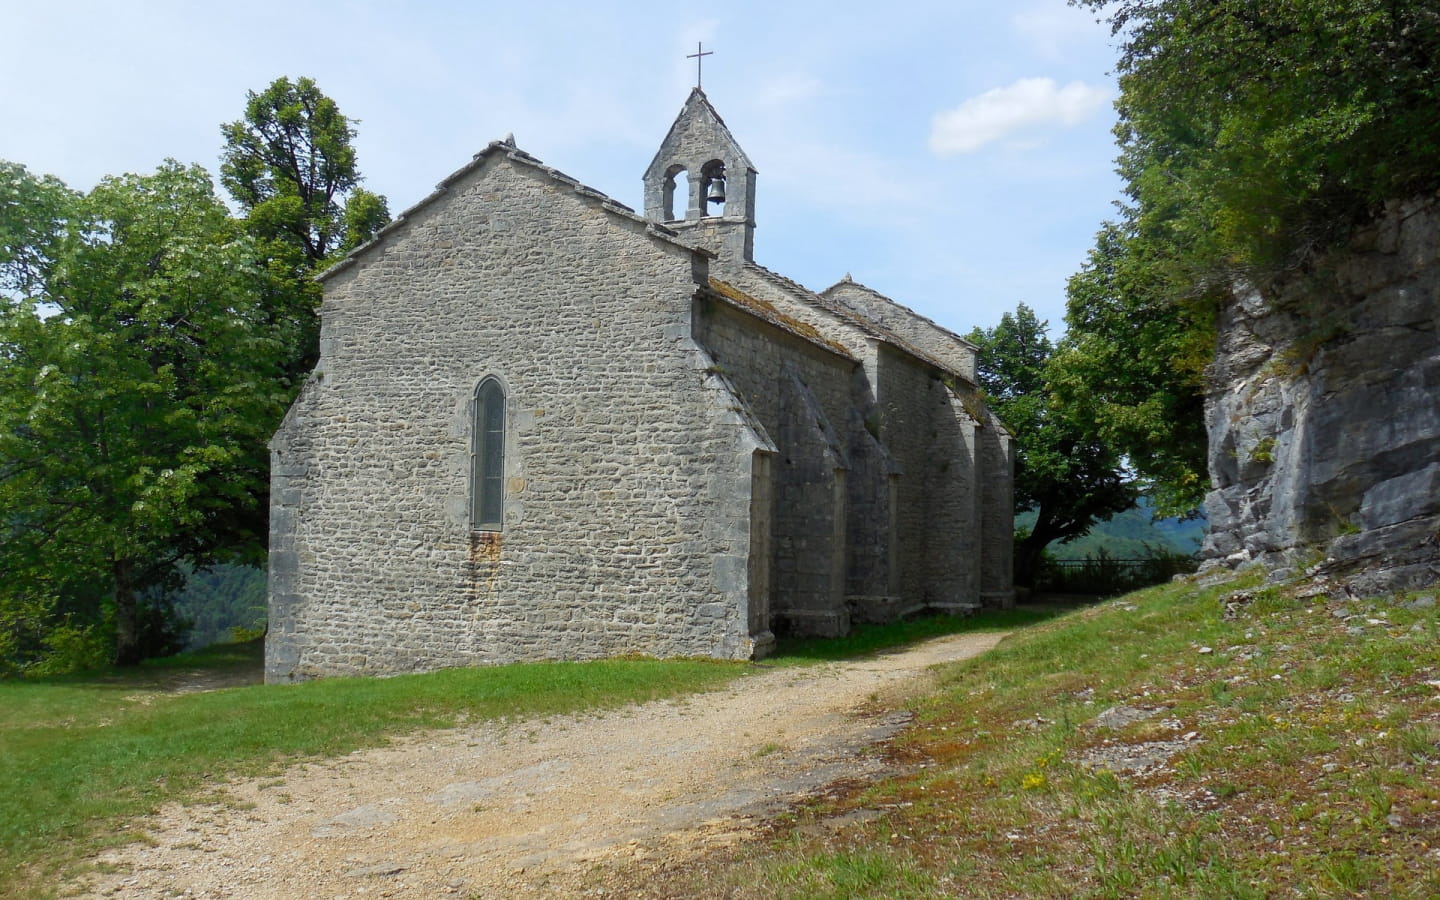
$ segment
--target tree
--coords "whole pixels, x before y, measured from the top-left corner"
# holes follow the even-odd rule
[[[66,218],[76,197],[65,185],[52,177],[36,178],[21,165],[0,160],[0,293],[14,297],[30,295],[34,292],[53,261]]]
[[[1133,506],[1138,495],[1125,474],[1120,455],[1104,442],[1081,409],[1063,403],[1052,389],[1058,357],[1047,334],[1048,323],[1039,320],[1027,305],[1020,303],[1014,313],[1005,313],[995,329],[975,329],[967,338],[978,347],[978,379],[993,409],[1015,435],[1015,511],[1036,511],[1035,525],[1016,544],[1016,581],[1023,586],[1033,586],[1044,549],[1053,542],[1063,542],[1084,535],[1094,523]]]
[[[290,397],[279,368],[295,334],[269,316],[261,303],[264,276],[251,241],[228,214],[205,171],[169,161],[152,175],[108,178],[84,197],[8,163],[0,171],[17,202],[0,205],[6,290],[0,297],[0,518],[0,569],[8,574],[0,589],[0,664],[25,665],[57,649],[57,641],[113,628],[115,661],[136,663],[142,654],[141,614],[145,595],[173,585],[180,560],[198,565],[262,548],[268,461],[265,446]]]
[[[1084,268],[1068,281],[1066,319],[1069,329],[1049,368],[1049,385],[1059,404],[1092,426],[1094,435],[1127,461],[1159,515],[1186,517],[1199,507],[1208,484],[1205,465],[1207,444],[1204,417],[1204,371],[1215,347],[1213,307],[1202,302],[1174,302],[1163,289],[1161,271],[1143,254],[1142,243],[1113,224],[1103,228]]]
[[[1297,270],[1345,237],[1383,201],[1440,187],[1440,119],[1434,113],[1440,70],[1440,14],[1432,0],[1293,0],[1285,3],[1233,0],[1071,0],[1077,5],[1106,11],[1115,33],[1125,38],[1118,65],[1120,165],[1132,203],[1132,224],[1143,241],[1168,246],[1179,293],[1229,284],[1237,272],[1253,280]]]
[[[318,309],[322,291],[312,278],[317,271],[369,239],[390,220],[385,198],[362,189],[352,141],[356,134],[352,123],[309,77],[292,82],[282,76],[261,93],[248,92],[244,119],[221,126],[226,145],[222,155],[221,182],[244,212],[248,231],[257,238],[270,278],[266,300],[275,317],[287,319],[300,329],[300,340],[285,369],[296,382],[309,373],[318,357]]]
[[[1440,189],[1440,116],[1434,115],[1440,72],[1440,14],[1432,0],[1294,0],[1282,4],[1247,0],[1069,0],[1105,15],[1123,44],[1117,67],[1121,92],[1116,130],[1127,199],[1118,221],[1104,226],[1086,267],[1068,283],[1068,335],[1056,387],[1066,403],[1089,408],[1106,440],[1125,453],[1164,513],[1183,514],[1197,505],[1204,491],[1203,367],[1213,355],[1216,313],[1239,284],[1266,290],[1281,281],[1304,278],[1329,291],[1326,255],[1372,217],[1383,201]]]

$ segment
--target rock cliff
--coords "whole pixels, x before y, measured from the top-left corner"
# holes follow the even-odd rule
[[[1211,490],[1205,507],[1212,529],[1202,552],[1211,567],[1259,561],[1282,573],[1303,567],[1346,572],[1372,590],[1395,589],[1440,581],[1440,204],[1434,198],[1391,203],[1380,218],[1311,275],[1267,292],[1241,288],[1220,315],[1218,355],[1210,370],[1207,415]]]

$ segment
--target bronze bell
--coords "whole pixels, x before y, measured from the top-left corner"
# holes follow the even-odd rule
[[[707,189],[706,200],[710,203],[724,203],[726,199],[725,195],[724,182],[723,177],[715,176],[710,179]]]

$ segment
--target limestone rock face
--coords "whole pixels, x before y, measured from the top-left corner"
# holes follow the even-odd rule
[[[1440,302],[1440,203],[1430,199],[1390,203],[1382,217],[1313,277],[1265,294],[1241,289],[1220,317],[1218,355],[1209,373],[1207,420],[1212,491],[1205,502],[1211,532],[1202,551],[1211,566],[1260,560],[1273,568],[1318,564],[1360,572],[1378,589],[1398,588],[1440,580]]]

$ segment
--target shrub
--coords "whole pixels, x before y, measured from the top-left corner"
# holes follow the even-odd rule
[[[1082,560],[1058,560],[1048,557],[1043,560],[1037,583],[1037,589],[1047,592],[1113,596],[1168,581],[1176,575],[1195,571],[1199,563],[1194,555],[1146,544],[1147,554],[1141,558],[1124,559],[1113,557],[1104,548]]]

